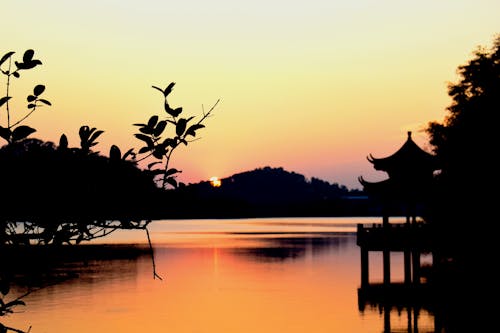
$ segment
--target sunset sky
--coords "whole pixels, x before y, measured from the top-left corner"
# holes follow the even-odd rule
[[[43,65],[21,75],[11,86],[13,116],[16,120],[24,115],[25,98],[39,82],[47,86],[44,96],[53,103],[52,107],[39,110],[25,123],[38,129],[35,137],[57,143],[62,132],[67,135],[71,146],[78,146],[78,129],[82,124],[105,130],[96,149],[107,155],[111,144],[117,144],[123,151],[141,144],[133,135],[136,129],[132,124],[146,121],[153,114],[164,115],[162,95],[152,85],[163,87],[177,82],[169,100],[171,106],[184,108],[184,115],[199,116],[219,99],[219,103],[199,134],[201,139],[179,149],[173,159],[173,166],[184,171],[178,179],[187,183],[207,180],[213,176],[223,177],[265,166],[278,167],[352,188],[361,188],[356,178],[362,174],[367,180],[383,179],[385,175],[374,171],[365,156],[384,157],[396,151],[406,139],[406,131],[412,131],[416,142],[425,149],[428,137],[421,131],[430,120],[442,120],[451,101],[447,93],[447,83],[457,81],[456,68],[470,59],[478,45],[491,46],[494,35],[500,32],[500,0],[389,1],[279,0],[227,1],[91,0],[83,1],[4,1],[0,23],[1,55],[14,50],[18,60],[26,49],[33,49]],[[5,96],[5,81],[2,77],[0,96]],[[0,123],[4,127],[5,111],[2,107]]]

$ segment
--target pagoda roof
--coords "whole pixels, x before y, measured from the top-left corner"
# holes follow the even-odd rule
[[[385,171],[411,169],[421,169],[433,171],[438,169],[438,164],[435,155],[429,153],[420,148],[412,139],[411,135],[411,131],[408,131],[408,136],[406,141],[397,152],[391,155],[383,158],[374,158],[371,154],[367,157],[368,161],[372,163],[375,169]]]

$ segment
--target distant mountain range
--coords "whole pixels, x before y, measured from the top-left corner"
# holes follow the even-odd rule
[[[349,189],[345,186],[315,178],[308,179],[303,175],[293,172],[287,171],[282,168],[263,167],[250,171],[242,172],[220,180],[220,184],[205,181],[188,185],[178,191],[176,208],[169,213],[181,218],[214,218],[310,216],[361,216],[378,215],[376,208],[363,191],[355,189]]]

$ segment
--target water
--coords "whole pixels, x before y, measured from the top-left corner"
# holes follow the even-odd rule
[[[270,218],[261,219],[197,220],[155,221],[150,226],[156,270],[163,280],[154,279],[151,256],[146,252],[131,258],[90,260],[84,265],[65,265],[79,273],[78,277],[35,291],[23,298],[27,306],[16,308],[16,313],[0,318],[2,324],[34,333],[83,332],[230,332],[234,333],[259,332],[340,332],[344,333],[383,332],[433,332],[434,320],[433,315],[424,309],[414,310],[392,308],[386,311],[376,304],[368,305],[360,312],[357,293],[360,283],[360,255],[355,236],[356,223],[380,223],[380,218]],[[146,233],[138,231],[118,231],[95,243],[134,244],[139,247],[145,247],[147,240]],[[382,281],[381,259],[376,253],[370,256],[370,281]],[[402,280],[403,273],[401,256],[393,255],[391,281]],[[11,299],[27,290],[20,285],[8,295]]]

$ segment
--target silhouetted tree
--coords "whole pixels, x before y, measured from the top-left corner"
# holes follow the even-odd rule
[[[430,142],[443,167],[438,177],[439,186],[435,199],[435,208],[433,218],[438,226],[442,228],[443,241],[447,239],[447,244],[464,259],[476,247],[486,245],[484,228],[496,220],[495,205],[492,199],[495,195],[497,171],[498,131],[497,114],[500,110],[500,35],[496,35],[491,48],[479,47],[468,62],[458,67],[459,82],[449,84],[448,93],[452,100],[443,122],[434,121],[428,124],[427,132],[430,136]]]

